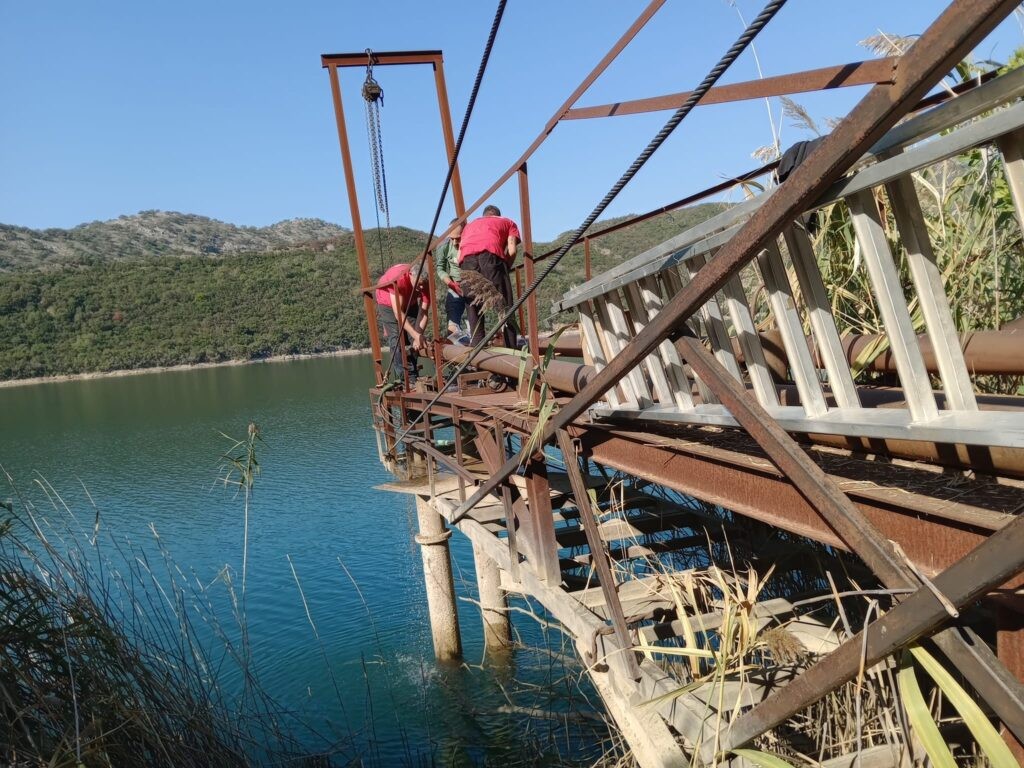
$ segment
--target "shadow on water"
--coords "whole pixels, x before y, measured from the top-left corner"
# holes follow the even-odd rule
[[[419,553],[414,543],[415,513],[409,498],[372,489],[391,478],[379,465],[369,418],[370,359],[348,357],[70,382],[0,390],[0,464],[56,528],[65,523],[60,505],[53,506],[38,478],[49,480],[89,533],[96,509],[102,532],[121,548],[105,550],[115,568],[136,557],[153,564],[174,560],[188,585],[201,587],[227,641],[240,642],[227,582],[238,588],[243,533],[243,500],[215,482],[229,435],[242,436],[250,420],[259,423],[265,439],[259,458],[262,469],[251,499],[246,606],[248,638],[258,682],[282,711],[298,712],[309,725],[303,745],[315,752],[337,741],[345,761],[368,765],[588,765],[601,756],[608,735],[579,686],[580,668],[564,664],[562,641],[525,616],[515,622],[523,646],[500,664],[485,663],[479,613],[468,601],[459,604],[467,665],[440,668],[433,660]],[[472,554],[468,541],[457,535],[451,541],[460,597],[474,598]],[[220,652],[216,684],[230,697],[245,693],[245,675]],[[196,620],[197,632],[212,654],[218,642],[212,623]],[[175,567],[164,565],[160,579],[170,579]]]

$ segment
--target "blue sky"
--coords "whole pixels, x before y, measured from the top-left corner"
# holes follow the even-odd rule
[[[456,129],[461,119],[496,2],[396,0],[279,3],[260,0],[210,2],[98,0],[94,2],[0,0],[0,222],[35,227],[67,227],[148,209],[179,210],[258,227],[291,217],[317,217],[350,226],[327,75],[318,63],[321,52],[442,48]],[[467,199],[474,200],[527,147],[552,112],[646,5],[644,0],[510,0],[465,145],[461,165]],[[671,0],[579,104],[593,104],[692,89],[742,30],[740,15],[751,20],[764,4],[759,0]],[[546,240],[579,223],[669,115],[662,113],[562,124],[530,164],[534,237]],[[687,194],[756,165],[749,153],[772,140],[765,103],[760,101],[696,109],[605,215],[639,212]],[[929,0],[791,0],[756,41],[766,76],[871,57],[857,42],[879,30],[900,34],[919,34],[946,3]],[[430,68],[396,67],[376,72],[385,91],[384,140],[393,223],[428,229],[446,171]],[[372,223],[374,209],[359,88],[364,72],[353,70],[342,74],[364,223]],[[1018,19],[1010,18],[979,49],[976,57],[1003,60],[1024,41]],[[797,98],[817,118],[842,115],[864,88]],[[748,51],[721,81],[734,82],[758,76]],[[494,197],[507,213],[519,212],[514,180]],[[808,135],[781,119],[783,146]]]

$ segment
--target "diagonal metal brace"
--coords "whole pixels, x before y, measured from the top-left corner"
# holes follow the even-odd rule
[[[544,443],[579,417],[626,373],[632,370],[742,268],[754,258],[768,240],[779,235],[787,223],[805,211],[888,130],[1016,7],[1016,0],[955,0],[901,58],[892,84],[876,85],[753,215],[721,250],[606,367],[552,417],[544,431]],[[524,462],[524,455],[513,456],[456,511],[457,521],[488,495]]]
[[[699,341],[686,336],[677,342],[680,354],[727,408],[740,424],[766,452],[772,461],[844,542],[889,589],[921,588],[930,592],[949,617],[949,603],[953,602],[933,579],[932,588],[922,587],[917,575],[906,559],[845,494],[744,388]],[[983,641],[967,629],[950,628],[940,633],[933,639],[946,656],[954,663],[1010,730],[1019,738],[1024,734],[1024,684],[1014,678]]]

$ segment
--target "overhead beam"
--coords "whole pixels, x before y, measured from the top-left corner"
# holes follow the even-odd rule
[[[702,106],[860,85],[891,83],[899,57],[889,57],[881,59],[857,62],[725,85],[710,89],[698,104]],[[563,120],[598,118],[679,109],[693,93],[687,91],[661,96],[571,109],[564,115]]]
[[[436,64],[442,60],[442,51],[438,50],[418,51],[372,52],[373,65],[391,65]],[[321,56],[322,67],[326,68],[335,67],[350,67],[367,66],[372,58],[365,51],[356,53],[345,53],[325,54]]]

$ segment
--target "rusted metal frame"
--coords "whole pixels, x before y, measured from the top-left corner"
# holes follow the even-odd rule
[[[399,51],[372,53],[373,66],[386,65],[437,64],[442,60],[442,50],[427,50],[425,51]],[[322,67],[326,68],[367,66],[372,59],[364,52],[348,53],[325,54],[321,55]]]
[[[451,410],[454,427],[454,433],[455,453],[456,461],[460,468],[464,468],[464,450],[460,414],[460,410],[457,406],[452,405]],[[466,497],[466,479],[460,471],[459,476],[459,495],[460,503],[465,503]]]
[[[443,135],[449,164],[454,164],[452,169],[451,186],[457,215],[462,216],[465,211],[465,204],[459,168],[455,158],[455,142],[443,66],[443,60],[439,52],[436,60],[432,62]]]
[[[696,202],[729,189],[734,186],[769,173],[777,168],[779,161],[774,161],[766,165],[722,182],[692,195],[588,234],[584,239],[597,238],[642,222],[662,214]],[[958,84],[923,99],[916,104],[913,111],[921,110],[942,103],[956,95],[969,91],[981,84],[987,82],[997,76],[998,72],[993,70],[967,82]],[[540,261],[554,255],[559,249],[555,248],[545,253],[536,256],[534,261]],[[592,275],[588,272],[585,279],[590,280]]]
[[[518,583],[520,579],[519,549],[517,539],[517,522],[514,506],[511,497],[511,490],[507,482],[501,486],[501,499],[505,516],[510,560],[510,573],[513,579]],[[500,460],[498,466],[507,458],[504,433],[501,420],[496,418],[494,422],[494,430],[495,438],[499,451]]]
[[[670,438],[606,427],[571,428],[571,433],[581,439],[590,458],[596,462],[633,475],[743,516],[827,545],[847,550],[847,546],[778,470],[760,457]],[[887,538],[899,543],[910,559],[927,575],[937,574],[968,553],[999,527],[987,521],[942,518],[942,504],[910,503],[889,497],[881,498],[855,487],[848,493],[858,508]]]
[[[1016,679],[1024,679],[1024,617],[1024,611],[1019,610],[1013,611],[1000,605],[997,609],[997,645],[998,657]],[[1019,739],[1007,730],[1003,735],[1014,756],[1020,764],[1024,766],[1024,739]],[[1024,601],[1024,597],[1018,595],[1017,602]]]
[[[778,160],[759,168],[724,181],[678,200],[647,212],[587,234],[584,238],[585,254],[587,247],[587,241],[630,227],[648,220],[657,216],[700,201],[719,193],[729,190],[736,185],[764,175],[774,170],[778,164]],[[556,247],[545,253],[535,257],[535,261],[541,261],[557,253],[560,248]],[[588,272],[587,279],[591,277]]]
[[[530,531],[534,557],[533,567],[536,574],[540,579],[548,583],[557,584],[561,582],[561,573],[551,500],[551,489],[547,475],[547,465],[543,453],[535,453],[525,462],[524,477],[526,489],[526,501],[532,530]]]
[[[907,562],[901,559],[887,539],[791,438],[697,340],[685,337],[678,344],[682,355],[715,393],[742,427],[754,438],[775,464],[844,542],[871,570],[888,589],[916,588],[920,581]],[[979,651],[968,648],[966,628],[959,631],[951,629],[937,635],[935,641],[1005,724],[1018,735],[1024,732],[1024,686],[1019,681],[1013,686],[1008,673],[991,652],[980,658]],[[982,643],[975,635],[971,642]]]
[[[431,346],[431,358],[435,368],[435,382],[438,392],[443,389],[442,373],[443,365],[443,359],[441,354],[439,309],[437,295],[437,289],[434,278],[435,273],[433,255],[428,253],[425,266],[429,271],[430,277],[428,289],[431,311],[431,327],[433,339]]]
[[[902,57],[892,85],[876,85],[789,177],[744,224],[738,232],[680,293],[673,297],[666,306],[608,367],[597,373],[577,396],[563,406],[545,426],[544,443],[559,429],[566,427],[602,396],[605,391],[655,349],[661,340],[671,335],[737,271],[755,257],[767,240],[778,236],[787,224],[813,205],[819,197],[932,87],[1017,6],[1015,0],[955,0]],[[456,516],[464,514],[502,482],[518,466],[519,456],[511,459],[461,506]]]
[[[581,522],[586,534],[586,540],[592,556],[592,562],[595,567],[606,606],[611,616],[613,628],[620,645],[625,651],[625,662],[631,679],[638,680],[641,676],[635,653],[631,650],[633,645],[616,587],[616,583],[609,564],[606,550],[598,529],[586,484],[581,474],[576,451],[566,430],[558,430],[557,435],[557,442],[562,454]]]
[[[516,295],[517,299],[522,293],[523,289],[523,274],[521,269],[517,268],[515,271],[515,285]],[[518,311],[519,324],[520,328],[525,327],[525,309],[521,305]]]
[[[465,216],[469,216],[482,205],[527,162],[548,137],[568,110],[572,108],[578,100],[617,57],[664,4],[666,0],[651,0],[638,17],[563,103],[556,110],[535,139],[522,154],[492,185],[488,190],[466,209]],[[448,234],[447,230],[436,239],[438,243]],[[435,242],[431,247],[437,247]]]
[[[860,670],[873,665],[948,621],[949,613],[931,590],[922,587],[904,601],[766,699],[738,718],[724,731],[719,748],[723,753],[747,743],[760,734],[776,726],[822,697],[825,693],[854,678]],[[958,608],[968,605],[1024,569],[1024,517],[1018,517],[934,580],[934,587]],[[713,760],[714,745],[709,743],[701,753],[705,760]]]
[[[702,106],[793,94],[827,90],[844,87],[892,82],[898,56],[881,59],[862,61],[714,87],[699,101]],[[683,92],[662,96],[570,109],[562,120],[598,118],[679,109],[693,93]]]
[[[362,285],[364,289],[363,299],[365,315],[368,320],[368,328],[375,369],[376,382],[379,386],[383,381],[381,346],[378,328],[375,299],[364,290],[371,284],[365,240],[361,222],[347,129],[337,67],[332,65],[328,69],[340,148],[353,227],[353,233]]]
[[[522,230],[523,258],[526,285],[532,284],[535,276],[534,265],[528,170],[527,163],[524,162],[517,171]],[[526,329],[530,352],[536,365],[540,362],[538,313],[536,291],[528,297],[526,304],[528,312]],[[525,327],[520,325],[521,330]]]

